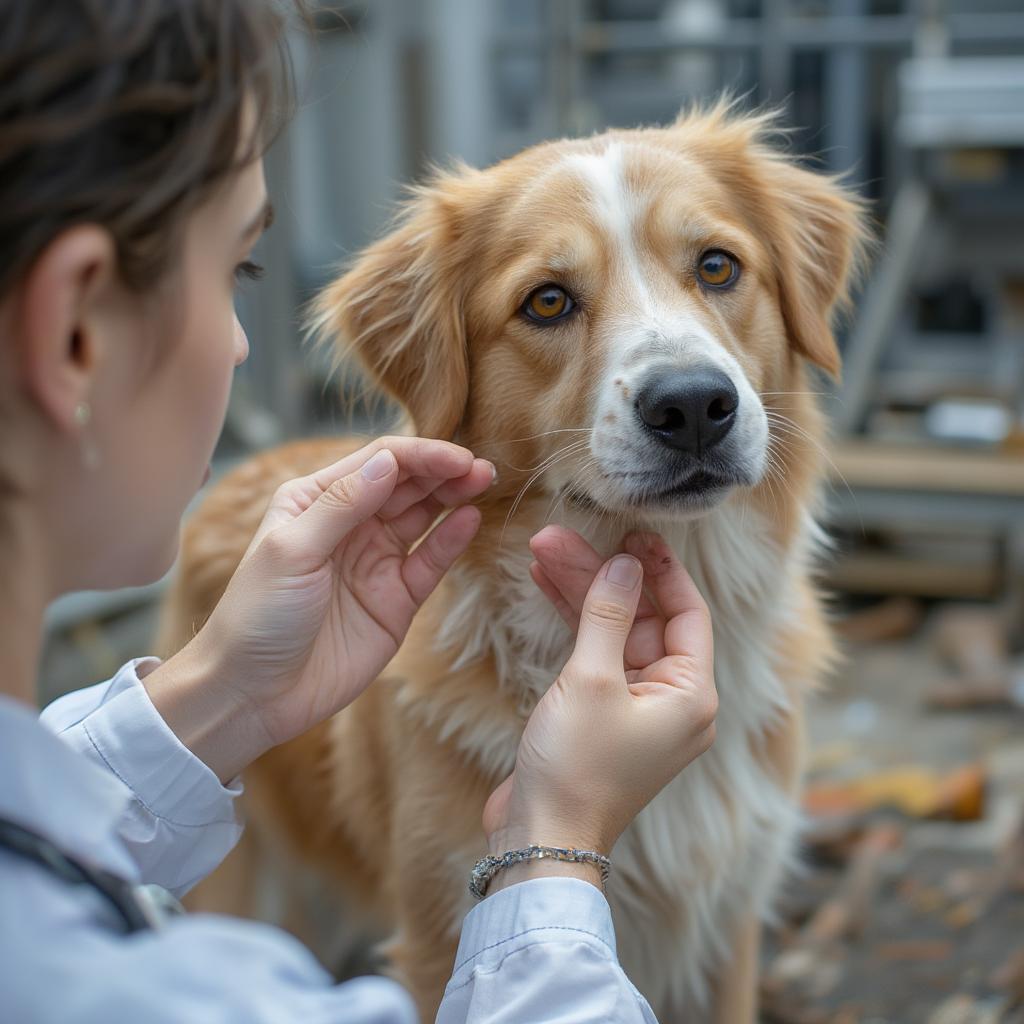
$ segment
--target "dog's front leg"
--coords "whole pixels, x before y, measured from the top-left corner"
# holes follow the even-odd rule
[[[713,1020],[714,1024],[756,1024],[757,1016],[761,923],[753,915],[741,921],[734,936],[732,961],[722,965],[719,976],[715,984]]]
[[[453,971],[457,941],[439,933],[433,934],[408,920],[402,924],[396,936],[384,947],[392,970],[388,971],[408,989],[416,1004],[420,1020],[425,1023],[434,1021],[447,983]]]

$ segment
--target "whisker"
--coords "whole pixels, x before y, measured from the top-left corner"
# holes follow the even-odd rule
[[[769,471],[765,478],[773,504],[776,508],[780,505],[785,488],[788,482],[784,470],[784,466],[781,461],[779,453],[773,449],[772,442],[777,438],[771,438],[766,449],[766,460],[769,465]],[[779,491],[776,490],[776,482],[779,487]]]
[[[542,521],[547,525],[559,505],[563,506],[567,497],[573,494],[578,484],[582,482],[583,474],[599,463],[597,457],[591,454],[570,476],[565,486],[551,500]]]
[[[784,434],[791,438],[804,441],[823,458],[841,482],[856,507],[856,496],[846,477],[840,470],[823,445],[798,424],[788,417],[776,413],[769,416],[770,423],[774,422],[775,426]]]
[[[765,485],[773,507],[777,507],[778,501],[774,488],[774,484],[778,467],[769,445],[765,454],[767,469],[762,481]]]
[[[769,421],[774,423],[780,430],[789,436],[803,440],[821,455],[848,488],[849,486],[845,478],[829,455],[825,447],[802,427],[792,419],[772,410],[769,414]]]
[[[544,471],[556,463],[586,448],[589,443],[589,439],[585,438],[571,442],[546,458],[529,478],[517,494],[503,524],[499,542],[499,549],[503,548],[504,535],[511,520],[514,516],[523,500],[530,486],[543,475]]]
[[[766,391],[762,392],[758,392],[759,397],[780,396],[805,396],[834,398],[839,399],[840,396],[832,392],[796,391]]]
[[[763,481],[767,484],[768,493],[773,509],[777,512],[782,503],[784,495],[788,486],[788,481],[785,475],[784,468],[777,455],[769,449],[766,453],[766,460],[768,464],[768,470]]]
[[[508,439],[502,438],[489,441],[484,441],[474,447],[474,454],[481,448],[494,447],[503,444],[521,443],[561,433],[583,433],[588,432],[593,428],[589,427],[581,427],[579,428],[559,428],[519,438],[512,438]]]
[[[555,453],[544,458],[541,462],[534,466],[528,467],[518,467],[504,460],[493,460],[516,472],[527,473],[533,473],[546,467],[549,462],[565,449],[557,449]],[[570,445],[577,445],[589,443],[589,436],[570,443]]]

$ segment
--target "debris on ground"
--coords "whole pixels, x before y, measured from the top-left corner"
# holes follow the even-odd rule
[[[762,972],[762,1021],[772,1024],[1024,1024],[1024,711],[1010,699],[998,705],[975,700],[980,694],[1013,687],[1012,660],[1005,623],[991,608],[943,608],[909,638],[887,643],[884,636],[902,616],[910,630],[910,611],[897,605],[856,634],[870,637],[850,659],[842,679],[810,709],[812,739],[806,795],[805,872],[791,883],[779,908],[779,924],[768,932]],[[970,700],[934,701],[944,691],[970,694]]]
[[[878,772],[849,782],[811,785],[806,791],[804,805],[806,812],[819,818],[834,815],[851,815],[889,807],[915,818],[946,818],[959,821],[979,820],[983,815],[984,807],[985,777],[983,766],[973,763],[943,774],[918,766],[910,766]]]
[[[924,604],[919,599],[903,596],[893,596],[848,614],[836,624],[836,631],[844,640],[861,644],[889,642],[905,639],[914,633],[921,625],[925,616]]]
[[[1010,623],[1000,610],[985,606],[964,606],[954,605],[943,609],[936,615],[933,630],[935,651],[948,667],[950,678],[936,685],[927,696],[927,703],[934,708],[950,710],[1024,706],[1024,697],[1017,677],[1010,650]]]

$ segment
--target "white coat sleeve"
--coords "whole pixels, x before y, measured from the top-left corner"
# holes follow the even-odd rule
[[[135,862],[143,882],[159,884],[180,897],[214,870],[235,845],[243,830],[233,801],[243,790],[239,779],[224,787],[211,769],[183,745],[156,710],[139,678],[160,663],[155,659],[140,659],[127,663],[110,681],[70,693],[45,708],[39,721],[70,746],[119,779],[133,797],[117,831]]]
[[[599,890],[589,883],[574,878],[540,878],[519,883],[492,895],[466,915],[454,972],[448,984],[436,1024],[544,1024],[571,1021],[575,1024],[658,1024],[645,999],[629,981],[618,961],[609,905]]]
[[[158,931],[124,936],[96,923],[104,905],[35,866],[0,851],[0,1013],[3,1021],[43,1024],[135,1024],[405,1024],[418,1024],[411,997],[395,982],[377,976],[336,984],[307,949],[291,936],[265,925],[208,915],[185,915]]]

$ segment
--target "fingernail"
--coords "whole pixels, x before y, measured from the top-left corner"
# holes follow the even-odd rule
[[[641,578],[642,571],[640,563],[630,555],[619,555],[614,558],[609,565],[607,576],[609,582],[626,590],[633,590]]]
[[[384,449],[376,454],[363,466],[361,471],[364,478],[370,481],[378,481],[391,473],[396,464],[394,455],[390,450]]]
[[[498,476],[498,472],[496,466],[492,463],[490,464],[492,475],[492,485],[497,482]]]

